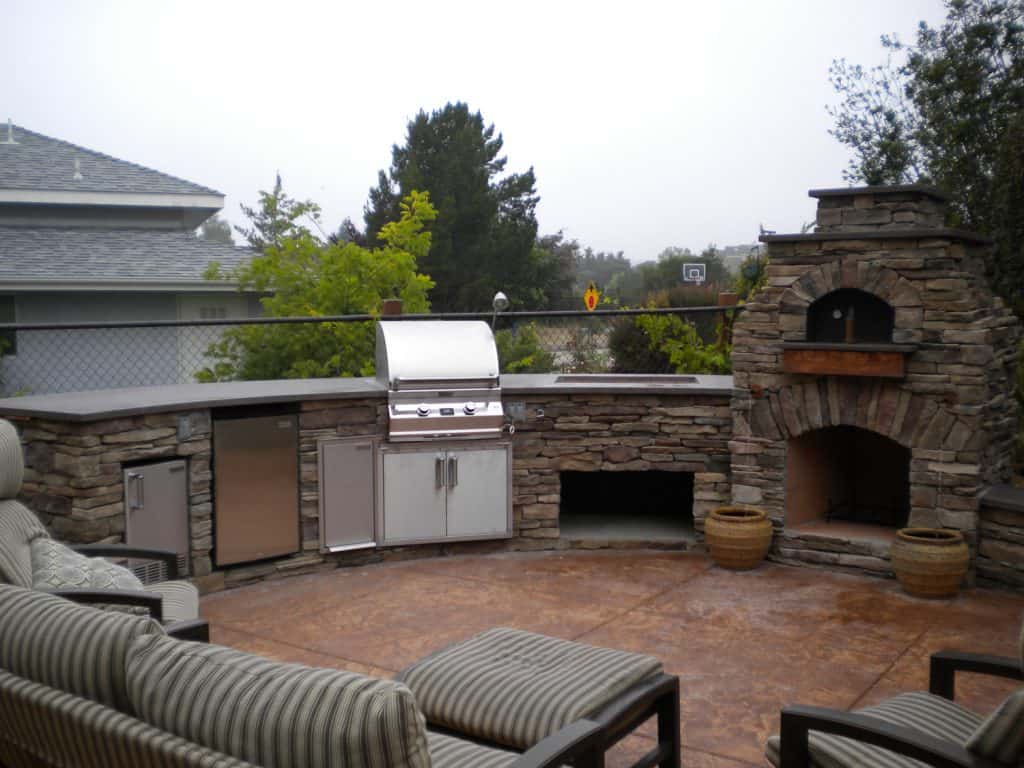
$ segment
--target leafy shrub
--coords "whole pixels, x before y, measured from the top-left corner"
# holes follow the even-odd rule
[[[727,374],[731,372],[731,349],[728,345],[705,344],[694,326],[675,315],[646,315],[636,317],[637,324],[645,331],[653,348],[660,350],[667,355],[672,368],[677,373],[700,374]]]
[[[585,373],[602,372],[608,370],[609,356],[606,350],[602,348],[600,343],[602,334],[589,327],[576,326],[571,329],[571,336],[568,344],[569,360],[566,368],[569,373]]]
[[[542,345],[534,322],[511,329],[503,329],[495,333],[495,340],[498,352],[500,368],[503,373],[547,373],[554,370],[554,357]]]
[[[652,345],[651,340],[646,331],[633,317],[623,317],[616,324],[610,335],[609,344],[613,361],[612,371],[616,373],[646,373],[661,374],[673,372],[673,367],[666,352]]]

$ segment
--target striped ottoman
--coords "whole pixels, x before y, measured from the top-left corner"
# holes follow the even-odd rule
[[[495,628],[447,648],[406,668],[396,677],[412,690],[415,700],[431,725],[523,751],[575,721],[595,715],[634,686],[661,676],[662,664],[654,657],[595,647],[513,629]]]

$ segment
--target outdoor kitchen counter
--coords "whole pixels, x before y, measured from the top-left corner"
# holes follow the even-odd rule
[[[386,398],[386,388],[373,378],[337,378],[168,385],[37,395],[0,399],[0,417],[29,417],[66,421],[92,421],[140,414],[273,403],[376,397]],[[501,377],[503,397],[556,393],[577,394],[661,395],[670,394],[709,395],[731,395],[733,384],[732,376],[652,376],[632,377],[549,374],[508,374]]]

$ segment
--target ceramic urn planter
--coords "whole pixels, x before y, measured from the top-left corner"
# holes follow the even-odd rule
[[[928,598],[942,598],[955,596],[968,569],[969,551],[962,534],[956,530],[933,528],[904,528],[897,532],[897,541],[892,545],[891,554],[892,565],[896,576],[905,591],[914,596]]]
[[[724,568],[735,570],[749,570],[755,568],[763,561],[770,547],[773,532],[771,522],[763,510],[751,507],[726,506],[717,508],[711,511],[706,519],[704,528],[707,545],[716,564]]]

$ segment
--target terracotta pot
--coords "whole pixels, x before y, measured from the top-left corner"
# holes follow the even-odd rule
[[[927,598],[941,598],[955,596],[967,571],[969,562],[969,550],[961,533],[955,530],[930,528],[905,528],[897,531],[897,541],[892,545],[891,552],[892,565],[897,578],[904,590],[911,595]]]
[[[719,566],[735,570],[747,570],[755,568],[763,561],[770,547],[773,532],[771,522],[764,511],[753,507],[730,507],[714,508],[709,514],[705,522],[705,537],[712,557]]]

